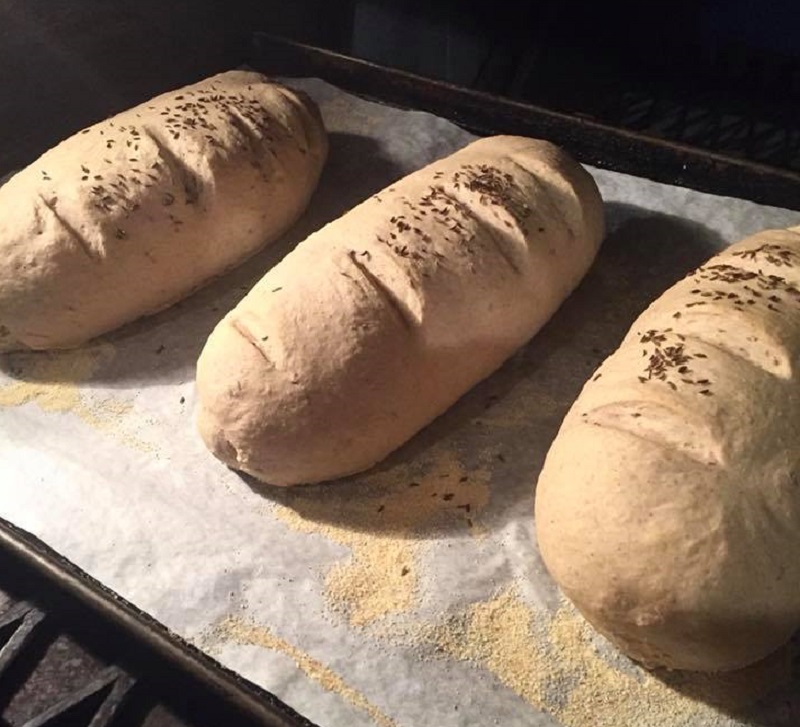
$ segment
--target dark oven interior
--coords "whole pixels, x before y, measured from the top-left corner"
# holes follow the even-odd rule
[[[0,0],[0,177],[28,164],[48,147],[86,125],[149,96],[254,60],[253,33],[262,32],[562,114],[579,132],[581,119],[631,136],[594,134],[595,146],[614,139],[605,156],[636,158],[648,139],[674,144],[673,162],[680,168],[683,159],[706,158],[703,174],[724,176],[736,163],[747,163],[752,173],[790,181],[778,202],[800,210],[800,42],[796,33],[794,0],[777,0],[759,5],[745,0],[678,0],[650,3],[617,0],[585,4],[576,0],[498,0],[477,4],[454,0],[261,0]],[[183,653],[146,621],[142,633],[122,635],[120,614],[100,616],[69,590],[98,594],[53,555],[24,551],[2,561],[0,584],[0,674],[7,688],[0,694],[0,726],[20,723],[43,725],[108,724],[129,689],[138,697],[132,714],[123,713],[117,724],[161,726],[249,723],[247,704],[262,704],[259,724],[308,724],[259,692],[238,691],[240,702],[217,705],[229,683],[203,670],[182,674],[173,662],[177,652],[183,668],[197,655]],[[30,563],[38,561],[60,580],[57,587],[32,574]],[[91,674],[89,685],[78,692],[64,672]]]
[[[0,135],[16,142],[0,150],[0,171],[5,172],[31,160],[38,151],[82,125],[146,95],[247,60],[248,35],[257,30],[330,49],[385,65],[706,150],[791,172],[800,172],[800,127],[797,110],[800,99],[800,45],[793,30],[796,10],[792,0],[756,4],[743,0],[674,0],[647,4],[626,0],[585,3],[574,0],[501,0],[478,3],[449,0],[298,0],[280,3],[269,0],[194,1],[122,0],[113,3],[91,0],[53,4],[44,0],[1,0],[0,5],[0,63],[3,91],[0,97]]]
[[[787,0],[758,5],[744,0],[675,0],[671,2],[642,3],[626,0],[586,3],[575,0],[480,3],[358,0],[328,10],[333,17],[315,32],[294,13],[285,18],[285,33],[370,60],[613,125],[790,170],[800,171],[800,130],[797,125],[800,96],[800,46],[791,30],[797,7]]]

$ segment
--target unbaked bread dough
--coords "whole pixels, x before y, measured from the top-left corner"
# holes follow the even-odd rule
[[[163,95],[83,130],[50,150],[0,188],[0,348],[69,348],[146,314],[161,310],[240,262],[283,233],[304,210],[315,187],[326,156],[327,141],[319,113],[311,100],[253,72],[232,71]]]
[[[589,621],[630,656],[650,666],[709,671],[737,669],[762,658],[783,644],[800,624],[800,379],[800,231],[765,231],[728,248],[681,281],[652,304],[634,324],[618,350],[607,359],[588,382],[565,419],[540,475],[536,498],[536,527],[541,555],[552,576]]]
[[[397,182],[308,238],[262,279],[212,333],[198,362],[199,431],[211,451],[227,464],[271,484],[286,485],[329,480],[370,468],[444,411],[535,334],[579,282],[596,255],[603,233],[602,201],[590,175],[562,151],[547,142],[515,137],[486,138]]]

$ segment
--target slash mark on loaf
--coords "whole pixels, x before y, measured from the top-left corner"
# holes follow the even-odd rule
[[[256,148],[261,141],[260,135],[252,123],[244,117],[238,109],[232,107],[228,109],[229,121],[234,128],[241,133],[243,137],[247,140],[251,147]]]
[[[392,291],[360,261],[356,257],[355,251],[349,251],[348,256],[355,268],[369,284],[396,314],[404,327],[411,330],[416,326],[416,321],[402,303],[397,299]]]
[[[567,214],[562,204],[560,204],[554,193],[552,185],[543,180],[542,175],[529,169],[512,156],[507,159],[512,165],[520,170],[538,190],[537,198],[538,200],[538,207],[546,207],[547,211],[546,214],[541,214],[540,217],[551,219],[551,224],[560,224],[569,232],[571,236],[574,236],[573,228],[567,216]]]
[[[437,195],[449,203],[466,218],[473,220],[479,230],[484,230],[490,242],[497,252],[514,272],[519,275],[523,274],[510,249],[498,237],[498,233],[503,239],[507,239],[503,232],[498,230],[488,217],[479,216],[477,212],[470,207],[442,188],[437,188]]]
[[[183,188],[187,205],[198,202],[202,185],[199,176],[182,160],[170,149],[168,144],[159,133],[148,127],[142,127],[143,134],[151,140],[157,148],[160,156],[169,169],[173,182]]]
[[[231,318],[230,323],[231,327],[243,338],[254,347],[263,358],[272,365],[273,363],[264,351],[254,335],[240,322],[233,318]]]
[[[621,401],[603,405],[586,413],[582,418],[584,423],[608,429],[613,429],[677,452],[704,465],[713,466],[725,464],[720,443],[710,428],[689,415],[687,411],[677,411],[661,404],[643,404],[637,401]]]
[[[715,349],[750,365],[774,377],[785,380],[791,379],[792,373],[790,360],[785,349],[772,339],[765,336],[762,342],[767,344],[766,355],[754,355],[753,346],[736,346],[737,341],[735,337],[736,331],[726,332],[727,340],[713,340],[705,336],[694,333],[685,334],[686,341],[694,341],[710,348]]]
[[[103,257],[102,252],[94,248],[87,238],[83,235],[69,222],[61,214],[57,212],[54,206],[40,194],[39,199],[44,207],[51,213],[57,222],[70,236],[77,244],[83,253],[89,258],[94,261],[100,261]]]
[[[518,275],[523,275],[522,270],[513,257],[513,254],[508,250],[506,245],[498,239],[498,234],[494,227],[490,224],[484,224],[486,235],[499,254],[513,271]]]

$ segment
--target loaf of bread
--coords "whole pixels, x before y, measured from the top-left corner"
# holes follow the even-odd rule
[[[545,565],[566,594],[592,624],[630,656],[650,666],[707,671],[731,670],[755,662],[783,644],[800,624],[800,306],[800,228],[764,232],[729,247],[670,289],[640,316],[620,346],[593,375],[568,414],[547,456],[536,493],[536,530]]]
[[[591,176],[563,152],[546,142],[514,137],[486,138],[395,183],[308,238],[262,279],[212,333],[198,362],[199,430],[208,447],[222,461],[271,484],[286,485],[324,481],[361,471],[377,463],[445,410],[476,383],[491,373],[546,322],[586,272],[598,249],[603,230],[602,202]]]
[[[247,258],[287,229],[305,209],[326,157],[327,141],[319,114],[312,101],[255,73],[233,71],[164,95],[83,130],[50,150],[0,188],[0,348],[69,348],[139,317],[163,309]]]

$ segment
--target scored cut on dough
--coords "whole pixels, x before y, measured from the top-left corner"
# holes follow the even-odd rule
[[[800,354],[800,229],[765,231],[733,245],[668,290],[639,317],[619,347],[598,369],[572,406],[548,454],[537,485],[535,518],[539,548],[549,572],[586,618],[625,653],[649,666],[708,671],[732,670],[757,661],[782,645],[800,625],[800,396],[797,367]]]
[[[318,110],[309,98],[251,72],[231,71],[162,95],[78,132],[47,152],[0,188],[0,348],[69,348],[130,321],[165,308],[236,265],[285,232],[305,208],[316,185],[327,154],[327,139]]]
[[[516,137],[494,137],[482,140],[397,182],[309,237],[270,271],[216,327],[199,358],[197,377],[199,431],[210,450],[225,463],[271,484],[286,485],[330,480],[367,469],[387,456],[493,371],[544,324],[582,278],[594,258],[603,235],[602,202],[592,177],[563,151],[546,142]]]

